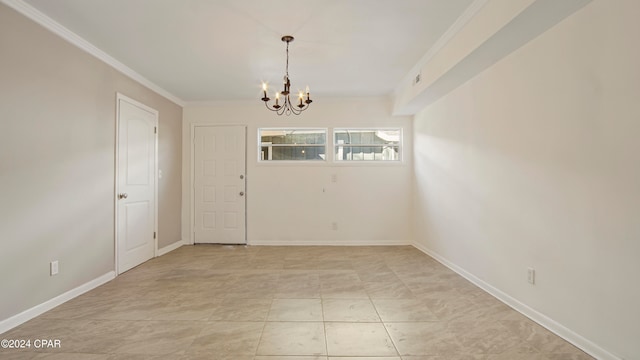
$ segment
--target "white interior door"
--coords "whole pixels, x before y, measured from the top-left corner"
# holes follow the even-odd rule
[[[246,206],[245,195],[245,155],[246,131],[244,126],[199,126],[194,128],[194,242],[201,243],[246,244],[245,227],[245,210]]]
[[[155,242],[156,214],[156,145],[158,112],[123,96],[119,95],[118,100],[117,187],[117,208],[116,260],[118,274],[126,271],[154,257],[156,246]]]

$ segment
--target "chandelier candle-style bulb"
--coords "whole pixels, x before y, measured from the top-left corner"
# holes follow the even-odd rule
[[[264,81],[262,84],[263,93],[263,97],[262,100],[266,102],[270,100],[267,96],[267,85]]]
[[[303,111],[309,108],[311,103],[309,86],[306,86],[305,92],[299,91],[299,104],[295,105],[291,102],[290,93],[291,84],[288,71],[289,63],[289,44],[294,40],[293,36],[286,35],[281,38],[282,41],[286,43],[286,62],[285,75],[283,78],[283,91],[279,92],[275,92],[275,105],[269,105],[270,98],[267,95],[267,82],[262,82],[263,96],[262,101],[264,101],[266,107],[271,111],[275,111],[279,116],[284,114],[289,115],[292,113],[295,115],[299,115]],[[280,94],[283,98],[282,105],[280,105]]]

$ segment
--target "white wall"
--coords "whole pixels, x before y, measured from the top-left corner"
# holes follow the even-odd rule
[[[189,239],[191,203],[191,142],[190,137],[192,124],[239,124],[248,126],[247,153],[247,242],[252,245],[271,244],[321,244],[330,245],[353,244],[409,244],[412,238],[410,221],[412,172],[411,167],[411,151],[406,152],[403,164],[377,164],[365,166],[358,164],[350,166],[337,165],[330,162],[319,164],[294,164],[258,163],[257,158],[257,129],[261,127],[335,127],[400,126],[404,128],[406,149],[411,149],[411,117],[390,117],[390,104],[387,98],[330,100],[317,97],[311,108],[299,116],[278,116],[266,110],[263,103],[257,98],[253,101],[223,102],[215,104],[189,105],[184,109],[183,146],[183,211],[184,239]],[[331,229],[332,222],[338,222],[338,231]],[[335,173],[338,182],[332,183],[331,177]]]
[[[415,245],[424,248],[553,320],[593,345],[622,359],[640,359],[640,285],[640,185],[640,49],[638,45],[640,2],[633,0],[598,1],[592,3],[416,115],[414,120],[415,222]],[[526,282],[526,267],[534,267],[538,273],[535,287]]]

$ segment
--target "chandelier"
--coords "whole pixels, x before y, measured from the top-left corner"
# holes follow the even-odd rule
[[[280,115],[286,114],[287,116],[291,114],[298,115],[308,108],[312,101],[310,97],[309,87],[307,86],[305,92],[299,91],[298,94],[298,104],[293,104],[290,98],[290,82],[288,70],[289,64],[289,43],[293,41],[295,37],[288,35],[281,37],[282,42],[286,42],[286,70],[284,78],[284,90],[280,92],[275,91],[275,104],[269,105],[270,98],[267,95],[268,88],[267,83],[262,82],[263,98],[260,100],[264,101],[265,105],[268,110],[273,111]]]

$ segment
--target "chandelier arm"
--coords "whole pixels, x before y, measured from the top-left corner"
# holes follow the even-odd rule
[[[274,109],[270,107],[267,101],[264,101],[266,108],[271,111],[277,111],[277,109]]]
[[[284,114],[287,110],[288,108],[289,110],[289,106],[287,106],[287,103],[285,99],[284,104],[279,110],[278,108],[278,115],[280,115]]]
[[[264,101],[265,107],[269,110],[273,110],[269,107],[268,102],[268,101]]]
[[[292,104],[290,98],[289,99],[289,107],[294,115],[298,115],[302,112],[300,111],[302,110],[296,109],[295,105]]]

